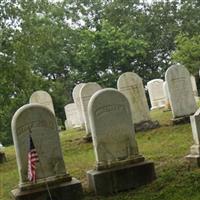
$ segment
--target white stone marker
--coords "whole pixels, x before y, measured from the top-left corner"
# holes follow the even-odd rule
[[[190,116],[190,118],[192,130],[194,144],[191,146],[190,151],[190,155],[186,156],[186,157],[190,162],[190,164],[192,164],[196,166],[200,167],[200,110],[199,108],[193,116]]]
[[[86,131],[87,135],[89,136],[91,133],[89,121],[88,110],[88,104],[90,99],[95,92],[102,89],[100,85],[94,82],[88,82],[90,83],[86,83],[81,89],[79,94],[80,96],[81,103],[81,107],[83,115]]]
[[[190,77],[192,86],[193,94],[195,98],[195,100],[197,103],[200,99],[200,97],[198,95],[198,91],[196,81],[195,76],[191,75]]]
[[[197,109],[197,107],[192,90],[191,80],[190,79],[190,75],[188,71],[184,66],[180,65],[174,65],[170,67],[169,67],[165,75],[165,80],[167,81],[169,94],[169,98],[173,116],[174,119],[179,118],[187,117],[195,113]]]
[[[52,99],[50,95],[50,94],[45,91],[39,90],[40,91],[35,91],[31,96],[29,102],[30,103],[38,103],[49,108],[54,114],[55,116],[55,113]]]
[[[17,163],[19,174],[20,181],[19,182],[19,189],[13,190],[12,193],[13,197],[17,199],[40,199],[35,197],[42,195],[43,199],[47,198],[47,193],[45,188],[46,184],[53,185],[57,190],[58,195],[60,198],[58,199],[63,199],[63,194],[61,197],[58,191],[64,194],[69,192],[68,185],[73,186],[78,184],[80,187],[80,182],[75,179],[73,179],[67,174],[66,174],[64,162],[60,145],[59,137],[55,115],[49,109],[44,106],[40,104],[27,104],[17,110],[13,117],[12,122],[12,132],[16,154]],[[31,134],[33,142],[39,158],[39,161],[36,165],[36,172],[37,182],[33,183],[28,180],[28,162],[29,142],[29,138]],[[36,194],[40,191],[34,188],[40,188],[43,187],[43,193]],[[65,184],[61,186],[60,187],[60,183]],[[26,193],[22,192],[26,189]]]
[[[83,117],[83,113],[81,107],[80,92],[81,88],[85,85],[85,83],[81,83],[77,85],[76,85],[73,90],[72,95],[74,102],[75,103],[77,107],[78,113],[81,123],[81,128],[85,128],[84,118]]]
[[[81,122],[80,120],[78,111],[75,103],[69,103],[71,104],[67,104],[64,108],[67,121],[68,125],[69,130],[70,129],[75,128],[80,128],[81,126]]]
[[[151,110],[159,108],[165,107],[165,97],[163,89],[163,83],[164,83],[162,79],[156,79],[152,80],[147,83],[147,87],[150,99],[151,105]]]
[[[96,162],[96,170],[92,170],[87,172],[89,183],[89,187],[98,194],[103,195],[122,190],[126,190],[134,187],[134,185],[141,185],[140,180],[138,183],[138,178],[146,180],[152,181],[155,177],[154,167],[152,162],[144,162],[144,156],[139,155],[137,143],[135,137],[134,125],[132,123],[130,107],[128,100],[123,94],[115,89],[107,88],[95,93],[90,100],[89,105],[89,116]],[[137,169],[137,172],[133,172]],[[119,175],[123,173],[123,176]]]
[[[171,110],[169,98],[169,93],[168,88],[166,80],[163,84],[163,89],[165,97],[165,108],[169,110],[170,108]]]
[[[136,73],[130,72],[125,72],[127,73],[123,73],[119,78],[117,82],[117,86],[118,90],[124,94],[127,98],[130,104],[131,111],[133,123],[136,124],[146,121],[149,121],[150,119],[149,108],[147,103],[147,99],[146,99],[144,87],[142,81],[142,80]]]

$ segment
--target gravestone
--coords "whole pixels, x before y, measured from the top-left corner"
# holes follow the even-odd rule
[[[86,140],[90,141],[91,139],[91,131],[89,122],[88,109],[88,104],[90,99],[95,92],[102,89],[100,85],[94,82],[90,82],[85,84],[84,85],[81,89],[79,94],[80,96],[81,103],[81,107],[83,115],[84,122],[87,135],[85,138]]]
[[[72,200],[81,198],[82,190],[80,182],[76,179],[71,177],[66,171],[62,153],[60,145],[59,136],[57,126],[56,119],[52,111],[44,106],[37,104],[29,104],[24,106],[17,110],[13,117],[12,122],[12,132],[16,154],[17,163],[19,174],[20,181],[19,182],[18,188],[12,191],[12,198],[18,200],[27,200],[31,199],[38,200],[45,200],[49,198],[48,190],[52,196],[56,196],[60,200]],[[30,182],[28,179],[28,157],[30,136],[32,138],[35,148],[39,158],[39,162],[36,163],[36,172],[37,182]]]
[[[169,94],[166,80],[163,84],[163,88],[165,99],[165,111],[167,111],[171,110],[169,98]]]
[[[55,113],[52,99],[50,95],[45,91],[39,90],[40,91],[35,91],[31,96],[29,102],[30,103],[38,103],[44,106],[45,106],[51,110],[54,114],[55,116]]]
[[[199,108],[193,116],[190,116],[190,119],[192,130],[194,144],[192,145],[190,149],[190,153],[186,158],[191,166],[195,166],[200,167],[200,110]]]
[[[64,108],[67,121],[68,127],[69,129],[76,128],[81,128],[81,122],[80,120],[78,111],[75,103],[69,103],[71,104],[67,104]]]
[[[76,105],[78,112],[81,123],[81,128],[85,129],[85,125],[84,121],[83,114],[81,107],[80,92],[81,88],[85,85],[85,83],[81,83],[77,85],[76,85],[73,90],[72,95],[74,102]]]
[[[151,110],[155,109],[162,108],[165,106],[165,98],[163,88],[163,80],[161,79],[156,79],[152,80],[147,83],[147,87],[150,99],[151,105]]]
[[[152,162],[145,161],[143,156],[139,154],[137,143],[135,137],[134,126],[132,122],[129,103],[126,97],[115,89],[102,89],[93,95],[89,103],[89,112],[93,143],[96,161],[96,168],[87,172],[87,176],[89,184],[89,188],[94,191],[98,195],[106,195],[140,186],[148,183],[155,179],[154,163]]]
[[[195,101],[198,102],[199,100],[198,91],[196,81],[195,76],[191,75],[190,77],[192,86],[193,94],[195,98]]]
[[[118,90],[126,96],[129,102],[131,110],[132,118],[132,120],[135,126],[136,131],[139,130],[146,130],[150,129],[155,128],[158,126],[158,122],[152,122],[150,117],[149,108],[148,106],[144,88],[142,81],[142,80],[136,73],[130,72],[126,72],[121,75],[118,80],[117,85]]]
[[[192,90],[191,80],[190,79],[190,75],[188,71],[184,66],[176,64],[168,68],[165,75],[165,79],[167,82],[169,94],[169,98],[173,116],[173,123],[175,124],[189,121],[189,116],[195,113],[197,109],[197,107]]]
[[[5,148],[0,142],[0,164],[5,162],[6,160],[5,152]]]

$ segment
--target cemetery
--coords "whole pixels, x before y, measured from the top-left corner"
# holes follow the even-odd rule
[[[0,141],[0,200],[200,200],[200,64],[199,60],[200,50],[200,1],[154,0],[133,1],[107,0],[81,1],[22,0],[10,1],[2,0],[0,4]]]

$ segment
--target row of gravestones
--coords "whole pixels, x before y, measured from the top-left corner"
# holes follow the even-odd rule
[[[87,177],[89,188],[99,195],[106,195],[133,188],[149,183],[155,179],[155,172],[153,162],[145,161],[144,157],[140,155],[135,137],[134,126],[132,122],[130,105],[126,97],[120,92],[114,89],[102,89],[95,93],[90,100],[88,104],[88,119],[90,124],[96,161],[96,168],[87,172]],[[45,200],[49,199],[58,200],[72,200],[81,199],[83,195],[81,183],[76,179],[71,177],[66,171],[60,144],[56,120],[54,113],[46,107],[40,104],[33,103],[25,105],[16,111],[13,117],[11,125],[15,149],[20,180],[18,187],[11,192],[13,199],[20,200],[27,200],[31,199],[38,200]],[[37,180],[36,182],[30,182],[28,178],[28,169],[29,159],[28,161],[29,147],[28,143],[31,136],[39,159],[36,165],[35,169]]]
[[[178,117],[187,116],[192,113],[193,113],[196,108],[195,106],[188,108],[189,112],[187,111],[183,111],[183,114],[176,114],[177,102],[176,96],[180,97],[180,92],[184,98],[184,96],[187,92],[187,90],[190,90],[189,95],[192,92],[196,100],[198,100],[198,95],[196,83],[194,76],[190,76],[188,71],[182,66],[178,65],[169,68],[169,69],[166,73],[166,79],[165,83],[162,79],[155,79],[147,83],[147,87],[149,94],[151,105],[151,110],[158,108],[166,107],[169,111],[172,103],[172,111],[175,120]],[[156,128],[159,124],[151,120],[145,92],[143,85],[142,80],[138,75],[132,72],[126,72],[120,76],[118,80],[117,85],[118,90],[124,94],[127,98],[130,104],[133,122],[136,130],[145,130],[153,128]],[[90,135],[90,130],[88,118],[88,111],[87,109],[89,100],[95,92],[102,88],[96,83],[81,83],[76,86],[73,91],[73,95],[74,103],[66,105],[65,108],[66,117],[67,119],[66,128],[85,128],[88,135]],[[184,81],[189,82],[189,78],[191,82],[188,87],[184,88],[185,93],[179,91],[182,91],[183,83]],[[170,85],[171,82],[175,82],[174,80],[173,73],[175,73],[176,84],[179,84],[175,87]],[[182,107],[177,109],[181,110],[185,110],[185,106],[178,104]],[[193,97],[190,97],[189,102],[192,102]],[[168,89],[169,84],[172,89],[173,90]],[[178,90],[172,94],[175,89]],[[172,78],[168,81],[166,80]],[[183,100],[184,104],[186,102]],[[167,83],[169,81],[168,85]]]

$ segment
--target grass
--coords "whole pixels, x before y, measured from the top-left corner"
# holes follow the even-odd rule
[[[190,146],[192,145],[192,134],[190,124],[180,125],[174,126],[170,125],[171,112],[164,112],[161,110],[151,112],[152,119],[160,121],[161,127],[150,131],[137,133],[137,140],[140,152],[146,159],[154,161],[156,169],[157,179],[151,184],[138,188],[138,189],[120,193],[109,197],[100,197],[96,196],[91,192],[87,190],[87,185],[85,173],[88,170],[93,168],[95,161],[92,144],[83,143],[81,139],[85,133],[81,131],[72,130],[61,134],[61,143],[67,171],[73,176],[81,180],[84,188],[85,200],[162,200],[199,200],[200,196],[200,169],[190,169],[184,157],[189,153]],[[18,185],[18,175],[15,157],[14,147],[12,146],[6,148],[7,162],[0,165],[0,200],[10,200],[9,194],[12,189]]]

